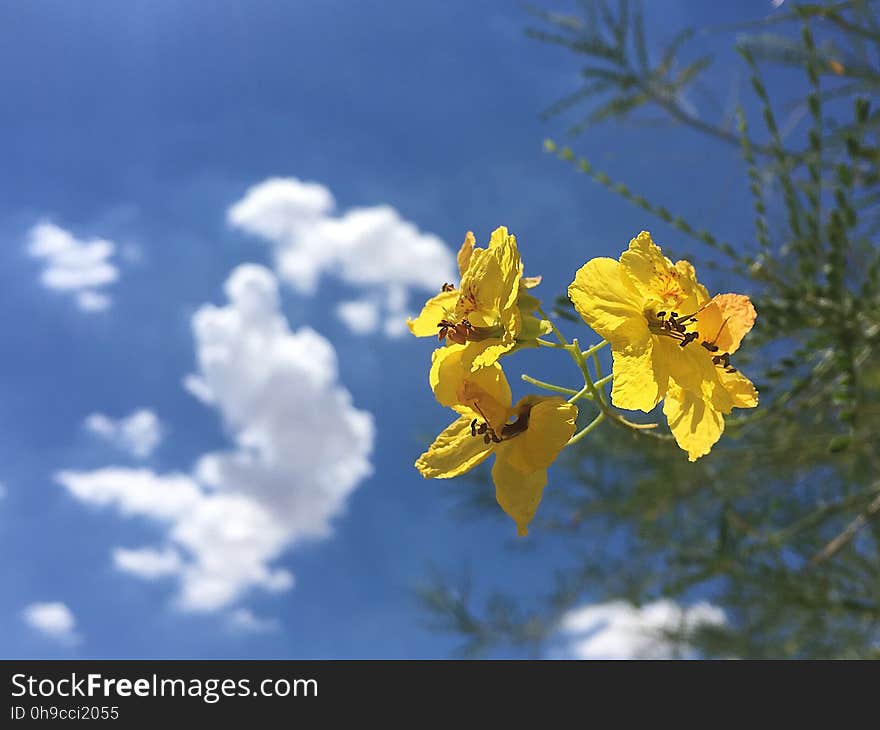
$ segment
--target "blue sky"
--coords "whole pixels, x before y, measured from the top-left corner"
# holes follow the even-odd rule
[[[0,8],[0,82],[6,111],[0,120],[4,154],[0,203],[0,306],[4,322],[0,387],[0,627],[1,656],[388,658],[449,656],[455,639],[428,631],[411,595],[430,563],[453,573],[468,565],[480,590],[502,589],[529,600],[566,564],[565,544],[537,532],[513,550],[515,530],[504,516],[462,522],[450,509],[462,486],[422,480],[411,463],[450,418],[434,401],[426,382],[431,343],[376,332],[354,333],[337,314],[339,302],[354,301],[395,316],[388,302],[402,286],[411,312],[429,293],[415,280],[441,270],[470,228],[482,243],[498,224],[516,233],[528,274],[542,274],[545,300],[564,290],[576,268],[595,255],[615,256],[643,227],[682,249],[670,232],[542,152],[543,137],[563,137],[566,121],[542,123],[536,115],[577,82],[577,61],[563,51],[524,38],[530,19],[511,2],[213,2],[31,2]],[[132,473],[196,484],[195,504],[212,491],[195,471],[205,454],[243,453],[249,437],[284,448],[273,474],[302,498],[273,492],[262,504],[287,529],[268,553],[268,576],[232,595],[180,602],[192,575],[174,561],[191,559],[171,535],[188,515],[163,516],[126,503]],[[746,194],[736,151],[678,129],[614,124],[577,139],[574,147],[646,195],[734,240],[747,239]],[[340,253],[320,267],[313,290],[281,268],[286,247],[328,224],[329,236],[358,208],[384,211],[384,226],[424,242],[427,259],[410,261],[391,284],[368,272],[374,257],[363,246],[354,265]],[[330,382],[289,402],[315,406],[268,415],[239,391],[258,380],[262,347],[288,335],[309,328],[338,362]],[[223,285],[237,269],[241,308],[258,298],[257,318],[275,333],[249,351],[244,333],[221,335],[223,354],[238,363],[213,376],[213,403],[204,403],[183,387],[217,334],[195,334],[192,321],[205,306],[233,309]],[[650,4],[646,24],[653,51],[681,27],[761,18],[772,9],[761,0],[724,7],[695,0]],[[303,205],[310,227],[261,236],[272,191],[254,187],[274,178],[319,183],[336,207]],[[96,282],[110,265],[117,279],[74,289],[45,285],[50,258],[31,255],[37,234],[90,258]],[[326,465],[352,467],[332,499],[313,484],[304,462],[335,437]],[[722,108],[745,86],[724,48],[709,81]],[[545,352],[526,354],[513,370],[562,381],[574,374]],[[113,558],[119,549],[166,561],[164,576],[138,577]],[[94,474],[117,468],[110,497],[91,481],[76,495],[58,473]],[[303,384],[309,363],[286,367],[281,346],[279,403]],[[236,225],[227,212],[255,189],[265,194]],[[155,423],[119,423],[141,408],[158,417],[158,446],[148,449]],[[42,632],[22,617],[26,606],[62,603],[44,612]],[[78,264],[55,258],[61,277],[84,275]],[[332,401],[343,390],[351,395],[326,408],[308,399],[316,393]],[[289,448],[298,428],[315,440]],[[320,513],[311,527],[299,525],[312,507]],[[109,257],[91,242],[113,242]],[[712,107],[694,99],[702,113],[714,118]],[[247,470],[235,487],[247,495]]]

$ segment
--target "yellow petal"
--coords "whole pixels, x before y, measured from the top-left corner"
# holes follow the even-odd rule
[[[426,452],[417,459],[415,466],[425,478],[451,478],[466,472],[487,458],[492,450],[492,444],[485,444],[482,437],[471,435],[471,416],[462,416],[441,432]]]
[[[439,330],[438,324],[442,320],[447,318],[455,309],[458,300],[459,292],[454,291],[441,292],[427,301],[419,315],[415,319],[409,318],[407,322],[409,329],[415,336],[420,337],[432,336],[437,337]]]
[[[698,395],[674,385],[671,383],[664,402],[663,411],[667,418],[670,429],[678,445],[688,453],[688,459],[692,462],[709,452],[714,444],[718,441],[724,429],[723,416]]]
[[[710,300],[707,288],[699,283],[696,278],[696,273],[692,264],[685,260],[680,260],[675,263],[675,267],[681,276],[682,287],[688,292],[693,291],[696,298],[696,304],[698,308]]]
[[[514,235],[508,235],[506,227],[500,227],[493,232],[490,240],[489,249],[493,251],[499,263],[503,281],[503,292],[500,304],[501,312],[515,307],[520,293],[520,284],[523,268],[515,237]]]
[[[497,445],[496,450],[498,458],[523,473],[529,473],[538,469],[546,469],[556,458],[573,434],[578,411],[575,406],[556,396],[550,397],[528,396],[519,401],[512,411],[518,416],[527,418],[527,426],[525,430]]]
[[[505,244],[509,236],[508,230],[506,226],[498,226],[491,234],[488,247],[490,250],[498,248]]]
[[[675,311],[681,314],[694,314],[701,304],[692,268],[674,266],[652,239],[650,233],[642,231],[638,236],[630,241],[629,248],[620,256],[620,263],[624,276],[636,287],[646,300],[656,300],[658,307],[668,312]]]
[[[613,362],[612,366],[613,380],[611,397],[613,405],[622,409],[651,411],[663,397],[667,389],[668,371],[662,358],[654,358],[654,338],[650,338],[646,347],[640,351],[631,349],[629,353],[612,349]]]
[[[542,280],[542,276],[538,275],[540,276],[522,277],[521,282],[522,287],[527,288],[534,288],[540,284]]]
[[[542,497],[543,489],[547,482],[547,472],[543,468],[526,475],[500,458],[496,458],[492,471],[492,476],[496,491],[496,500],[502,508],[516,523],[518,536],[528,535],[528,525],[534,517]]]
[[[712,400],[718,391],[724,391],[719,376],[721,369],[712,363],[712,354],[695,342],[683,348],[679,345],[678,341],[662,336],[656,336],[654,340],[654,363],[659,367],[663,367],[671,380],[677,385],[707,400]]]
[[[467,318],[474,327],[493,327],[497,322],[504,291],[504,281],[498,259],[486,249],[477,248],[472,251],[468,268],[462,276],[460,293],[455,312],[456,322]]]
[[[522,325],[522,318],[518,307],[512,307],[501,312],[501,330],[503,334],[499,337],[473,341],[472,346],[475,353],[471,366],[472,371],[494,364],[500,357],[509,352],[516,346]]]
[[[719,374],[724,389],[729,396],[733,407],[742,408],[752,408],[758,406],[758,393],[755,387],[752,383],[746,376],[739,372],[729,373],[722,370]]]
[[[620,273],[620,264],[613,259],[601,257],[590,260],[577,272],[574,280],[568,289],[569,296],[576,309],[585,322],[602,337],[612,342],[616,339],[622,342],[637,336],[642,339],[648,335],[647,323],[643,313],[644,300],[636,290],[625,282]],[[614,338],[619,329],[620,335]]]
[[[504,339],[498,338],[494,338],[476,343],[473,345],[476,352],[479,352],[474,357],[471,366],[471,372],[496,364],[500,357],[509,352],[515,347],[516,341],[511,338]]]
[[[720,352],[734,353],[739,347],[743,338],[753,327],[756,317],[756,310],[747,296],[729,293],[715,296],[697,315],[697,325],[701,341],[705,340],[716,345]]]
[[[472,253],[476,244],[473,232],[468,231],[464,241],[457,255],[457,261],[461,278],[463,277],[465,272],[468,268]]]
[[[472,372],[471,367],[474,357],[480,353],[482,343],[469,343],[438,348],[434,353],[429,378],[432,389],[439,403],[448,407],[469,409],[471,418],[479,416],[484,419],[499,433],[510,414],[511,393],[509,384],[500,365],[496,363]]]

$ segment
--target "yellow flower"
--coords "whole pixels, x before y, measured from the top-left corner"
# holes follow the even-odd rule
[[[473,370],[493,363],[516,347],[528,344],[549,330],[549,325],[532,315],[540,303],[525,291],[540,283],[540,277],[522,277],[523,268],[515,238],[505,227],[499,227],[492,234],[487,248],[476,248],[474,234],[469,231],[457,257],[461,280],[458,288],[451,284],[444,284],[442,291],[427,301],[420,314],[407,322],[411,332],[417,337],[433,336],[458,344],[473,342],[471,365]]]
[[[510,387],[498,362],[471,373],[465,358],[467,346],[455,345],[436,350],[430,380],[440,403],[451,406],[460,416],[440,433],[428,450],[414,464],[425,478],[450,478],[465,473],[494,453],[496,457],[492,472],[498,504],[515,521],[519,535],[528,535],[528,525],[537,510],[547,478],[547,469],[574,433],[577,408],[558,397],[527,396],[512,406]]]
[[[697,282],[693,265],[683,260],[673,264],[653,241],[648,231],[633,239],[618,261],[608,258],[595,258],[580,268],[568,291],[573,304],[586,323],[610,343],[613,357],[612,404],[625,409],[650,411],[664,398],[664,411],[675,439],[693,461],[708,452],[724,431],[723,417],[735,407],[746,408],[757,406],[757,393],[751,382],[730,365],[730,358],[754,323],[756,313],[747,296],[726,293],[710,299],[706,288]]]

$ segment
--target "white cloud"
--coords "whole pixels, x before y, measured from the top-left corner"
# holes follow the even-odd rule
[[[355,208],[334,216],[335,201],[329,190],[320,184],[303,182],[295,178],[270,178],[252,187],[227,211],[227,221],[234,227],[267,240],[274,249],[276,270],[281,278],[302,294],[313,295],[323,274],[332,274],[344,283],[361,291],[363,296],[355,302],[348,302],[337,308],[337,313],[356,334],[376,333],[384,319],[383,331],[390,337],[404,333],[410,289],[434,292],[455,277],[454,256],[438,237],[419,231],[415,225],[402,219],[396,210],[389,206]]]
[[[84,420],[84,427],[91,432],[100,436],[135,457],[141,459],[148,458],[162,440],[162,428],[159,420],[155,413],[146,409],[138,409],[126,417],[115,420],[102,413],[92,413]]]
[[[80,292],[76,296],[76,303],[81,310],[87,312],[97,312],[106,311],[112,304],[112,300],[108,295],[90,290],[85,290]]]
[[[363,335],[375,332],[379,328],[381,313],[379,303],[368,300],[342,302],[337,306],[336,311],[338,316],[353,333]]]
[[[188,475],[176,474],[158,476],[148,469],[131,469],[120,467],[109,467],[89,472],[63,471],[56,473],[55,478],[75,497],[81,501],[103,507],[110,506],[116,507],[124,516],[144,516],[159,520],[172,521],[194,508],[203,497],[200,487]]]
[[[22,611],[21,616],[25,623],[35,630],[65,645],[72,645],[79,642],[80,638],[76,631],[76,621],[72,611],[62,602],[39,602],[30,604]]]
[[[240,608],[231,612],[227,618],[227,623],[230,629],[237,633],[259,634],[272,633],[279,631],[281,627],[280,622],[275,619],[258,617],[250,610],[246,608]]]
[[[684,608],[665,598],[639,608],[622,601],[591,605],[573,610],[563,617],[560,627],[566,646],[564,654],[567,658],[588,659],[655,659],[672,658],[676,653],[676,643],[669,637],[670,633],[686,636],[701,625],[723,626],[726,622],[725,614],[719,607],[703,602]]]
[[[180,572],[183,564],[180,554],[176,550],[166,547],[163,551],[148,547],[139,549],[116,548],[113,553],[113,561],[116,568],[145,579],[154,579],[174,575]]]
[[[103,311],[111,305],[111,299],[102,289],[115,282],[119,274],[117,267],[111,261],[115,248],[111,241],[100,239],[80,240],[64,229],[51,223],[41,222],[32,227],[28,233],[27,253],[32,257],[43,261],[45,266],[41,275],[41,282],[46,288],[73,294],[77,305],[82,311],[91,312]]]
[[[350,394],[339,384],[335,349],[321,335],[306,327],[292,332],[280,309],[277,281],[269,269],[247,264],[234,269],[224,286],[229,303],[222,307],[203,305],[192,318],[199,372],[185,380],[189,389],[218,410],[235,445],[232,450],[202,455],[192,475],[158,474],[148,470],[113,467],[86,472],[60,471],[55,477],[74,497],[86,503],[114,508],[123,515],[149,517],[167,526],[163,544],[135,550],[118,549],[113,557],[118,568],[146,578],[173,575],[180,581],[179,605],[186,610],[209,611],[227,607],[254,587],[274,592],[291,588],[293,576],[270,566],[285,550],[305,540],[329,536],[332,520],[343,511],[349,495],[371,471],[370,455],[375,434],[371,415],[352,406]]]

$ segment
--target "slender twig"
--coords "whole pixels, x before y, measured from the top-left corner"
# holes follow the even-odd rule
[[[522,374],[521,377],[522,380],[538,387],[554,392],[567,395],[578,395],[581,391],[549,383],[545,381],[541,381],[526,374]]]
[[[831,558],[850,543],[861,529],[874,517],[880,512],[880,494],[868,506],[865,510],[849,523],[845,529],[833,539],[820,551],[811,558],[809,566],[815,566]]]
[[[568,441],[566,445],[570,446],[576,443],[591,432],[594,429],[605,419],[605,412],[600,412],[590,423]]]

